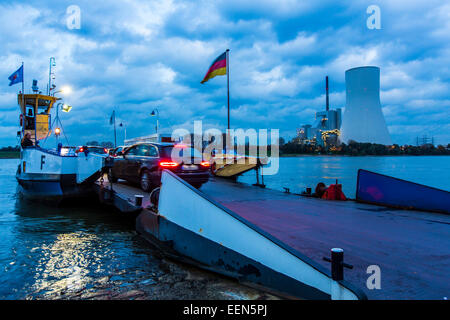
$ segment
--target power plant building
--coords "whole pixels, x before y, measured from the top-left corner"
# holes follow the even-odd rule
[[[346,103],[344,116],[342,117],[341,107],[331,111],[329,107],[328,80],[326,76],[326,111],[316,112],[314,124],[301,126],[297,131],[297,138],[300,143],[305,144],[311,144],[323,146],[335,145],[341,142],[348,144],[351,141],[366,143],[374,143],[386,145],[391,145],[392,143],[381,108],[380,97],[380,68],[373,66],[366,66],[349,69],[345,72],[346,92]]]
[[[346,143],[350,141],[374,143],[386,145],[391,145],[392,143],[381,108],[380,99],[380,68],[372,66],[366,66],[349,69],[345,72],[346,90],[346,104],[341,131],[340,141]]]
[[[342,112],[340,107],[335,110],[330,110],[329,105],[329,96],[328,75],[326,78],[326,106],[325,111],[316,112],[314,124],[309,126],[309,124],[301,126],[297,131],[297,137],[302,144],[313,144],[322,146],[332,144],[337,144],[337,140],[339,135],[339,130],[341,126],[342,118]]]

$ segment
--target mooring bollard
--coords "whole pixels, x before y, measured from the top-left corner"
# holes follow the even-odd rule
[[[332,248],[331,251],[331,267],[332,279],[337,281],[342,280],[343,280],[343,266],[344,268],[343,261],[343,253],[344,253],[343,249],[339,248]]]
[[[144,196],[142,195],[135,195],[135,205],[139,207],[142,206]]]
[[[331,248],[331,258],[325,257],[322,259],[331,263],[331,276],[334,281],[332,282],[331,287],[331,296],[332,300],[340,300],[344,298],[344,293],[342,289],[337,281],[340,281],[344,279],[344,267],[351,269],[353,269],[353,266],[343,262],[344,258],[344,250],[340,248]]]

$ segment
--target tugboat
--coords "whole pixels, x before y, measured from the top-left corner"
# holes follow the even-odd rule
[[[25,197],[33,199],[55,201],[59,202],[66,198],[76,197],[87,194],[91,189],[92,184],[102,175],[103,169],[109,160],[104,155],[89,153],[87,149],[83,152],[76,152],[74,147],[64,146],[57,140],[62,131],[62,125],[58,115],[59,107],[68,107],[57,101],[62,99],[50,94],[45,95],[37,91],[37,80],[33,80],[32,94],[18,93],[18,102],[20,109],[20,125],[21,129],[17,134],[22,142],[21,146],[20,161],[16,174],[16,178],[19,184],[19,190]],[[57,144],[54,148],[46,148],[42,147],[51,135],[55,136]],[[56,116],[52,123],[51,110],[56,108]]]

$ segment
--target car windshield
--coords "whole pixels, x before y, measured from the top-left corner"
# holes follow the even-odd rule
[[[173,159],[173,160],[185,158],[198,158],[202,159],[202,155],[197,149],[185,146],[171,146],[169,147],[164,147],[163,150],[163,156],[169,158]]]

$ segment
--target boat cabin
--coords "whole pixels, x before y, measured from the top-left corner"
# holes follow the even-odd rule
[[[55,97],[39,94],[20,94],[18,96],[18,103],[21,109],[20,122],[22,129],[22,138],[26,133],[30,133],[34,144],[38,141],[46,137],[51,129],[51,110],[55,102],[61,99]]]

